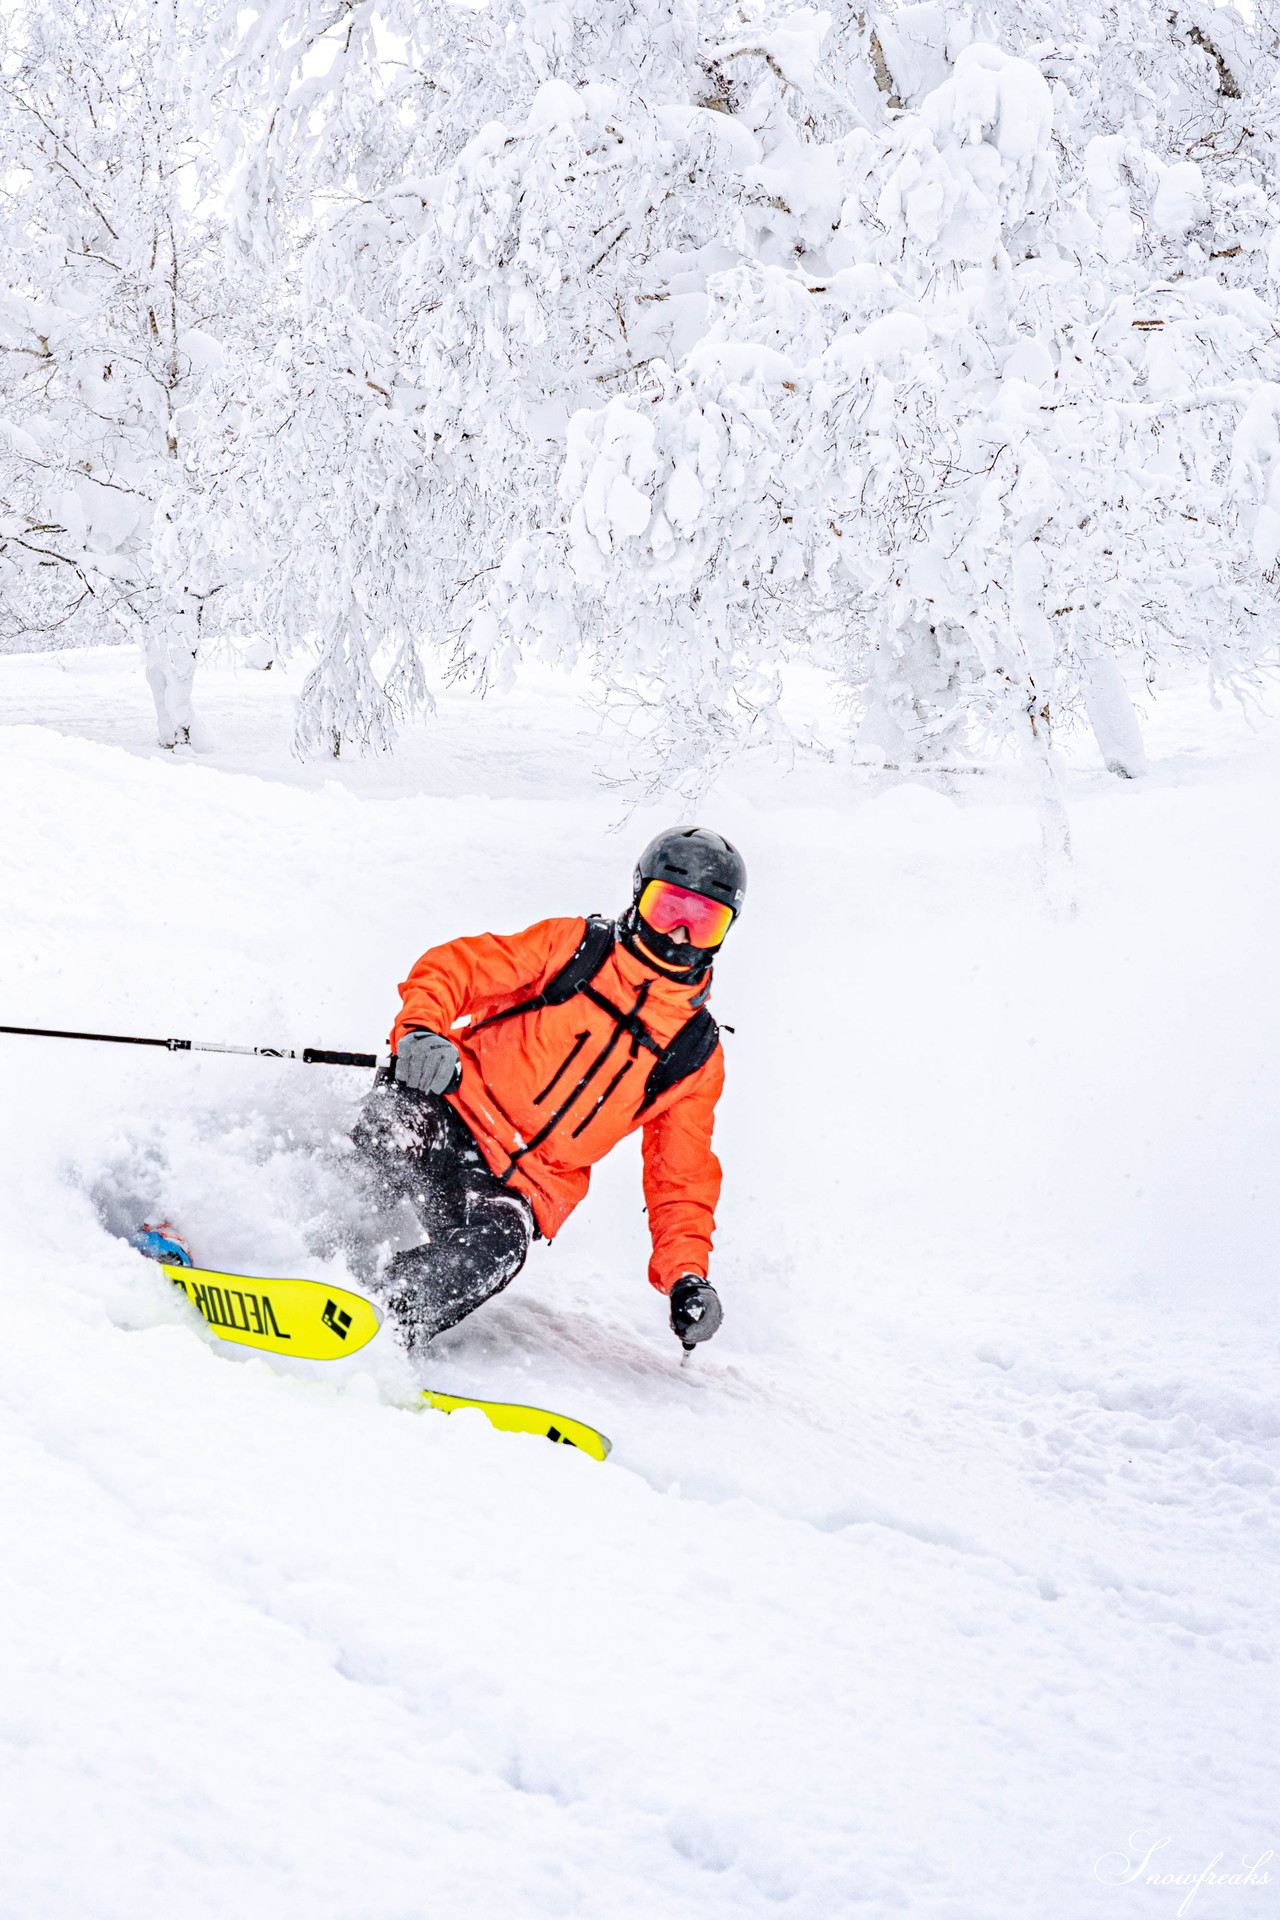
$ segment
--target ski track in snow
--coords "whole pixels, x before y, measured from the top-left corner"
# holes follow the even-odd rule
[[[745,846],[753,887],[717,984],[730,1075],[717,1140],[727,1172],[715,1275],[727,1304],[724,1333],[686,1369],[648,1287],[637,1152],[615,1154],[559,1240],[415,1373],[389,1336],[332,1367],[263,1359],[216,1343],[160,1272],[110,1234],[139,1203],[167,1212],[210,1266],[350,1281],[343,1237],[364,1229],[343,1139],[368,1076],[286,1064],[5,1039],[4,1298],[0,1916],[24,1920],[575,1915],[597,1920],[921,1915],[930,1920],[1173,1915],[1186,1888],[1112,1884],[1140,1834],[1165,1843],[1150,1871],[1227,1871],[1276,1844],[1277,1529],[1280,1525],[1274,953],[1280,759],[1270,734],[1198,748],[1191,714],[1171,698],[1153,733],[1153,778],[1127,788],[1077,769],[1075,914],[1050,915],[1034,893],[1034,820],[1010,789],[962,804],[907,786],[878,791],[839,766],[746,769],[701,810]],[[547,685],[479,708],[450,700],[394,761],[327,770],[289,765],[280,676],[207,675],[219,751],[200,761],[152,754],[131,659],[107,652],[0,661],[4,1020],[283,1045],[380,1046],[408,963],[439,938],[622,902],[633,850],[666,814],[621,809],[584,775],[605,756],[571,699]],[[444,1389],[560,1407],[611,1434],[610,1463],[412,1408],[419,1376]],[[1274,1912],[1272,1884],[1200,1889],[1191,1912],[1221,1917]]]

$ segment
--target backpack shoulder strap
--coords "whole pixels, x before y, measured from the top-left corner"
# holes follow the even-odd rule
[[[612,952],[615,940],[614,924],[602,916],[592,915],[587,918],[583,937],[573,955],[545,986],[536,1005],[563,1005],[596,977]]]
[[[564,1004],[593,980],[613,949],[615,934],[614,923],[600,915],[591,915],[587,919],[583,937],[571,957],[553,976],[536,996],[492,1015],[477,1024],[471,1031],[544,1007]]]
[[[719,1044],[719,1029],[710,1012],[704,1007],[689,1019],[655,1061],[646,1081],[644,1097],[638,1112],[642,1114],[660,1097],[682,1081],[692,1076],[711,1058]]]

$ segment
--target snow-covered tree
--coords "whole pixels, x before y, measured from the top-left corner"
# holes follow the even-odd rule
[[[1123,0],[1097,10],[1025,0],[822,12],[803,7],[569,0],[389,0],[381,9],[308,0],[218,10],[200,0],[129,0],[116,11],[11,9],[2,22],[5,136],[3,532],[11,635],[127,630],[142,638],[167,740],[189,738],[196,631],[202,619],[315,652],[298,731],[304,749],[386,741],[424,691],[423,660],[434,651],[487,685],[528,647],[593,664],[607,697],[629,709],[653,780],[696,786],[726,754],[775,730],[785,660],[817,661],[850,709],[862,755],[947,765],[997,737],[1020,741],[1053,785],[1052,728],[1087,713],[1109,765],[1137,772],[1143,749],[1127,686],[1183,657],[1239,682],[1273,658],[1271,494],[1277,228],[1270,172],[1278,90],[1272,0],[1248,15],[1194,0],[1170,13]],[[213,155],[232,181],[207,192]]]
[[[653,779],[696,786],[726,753],[775,729],[785,659],[816,659],[852,708],[861,750],[899,762],[947,763],[997,737],[1019,740],[1053,786],[1052,728],[1087,713],[1109,765],[1139,771],[1142,741],[1126,685],[1178,658],[1198,658],[1222,679],[1246,677],[1273,655],[1272,586],[1251,539],[1259,459],[1232,459],[1234,432],[1260,381],[1272,377],[1276,218],[1269,175],[1277,73],[1271,17],[1193,3],[1171,13],[1126,0],[1098,9],[1025,0],[835,12],[670,0],[640,12],[622,0],[497,0],[474,10],[431,0],[334,9],[284,0],[227,16],[216,58],[243,164],[233,208],[246,248],[290,278],[290,327],[273,354],[229,367],[193,444],[192,501],[176,550],[187,586],[245,582],[226,610],[319,650],[299,729],[304,745],[388,737],[434,649],[487,682],[529,646],[592,662],[609,697],[630,706]]]
[[[244,237],[297,278],[289,335],[271,357],[228,369],[193,457],[195,487],[177,565],[212,582],[238,572],[245,589],[226,617],[250,604],[288,642],[319,647],[300,722],[303,744],[386,738],[397,711],[421,696],[421,656],[436,648],[489,680],[532,641],[571,658],[587,643],[572,595],[511,620],[509,601],[491,591],[505,567],[555,535],[566,421],[588,401],[626,385],[656,352],[677,353],[697,333],[696,298],[669,300],[669,276],[731,264],[744,135],[698,98],[718,95],[692,6],[668,3],[640,15],[625,0],[536,8],[505,0],[475,11],[436,3],[332,14],[281,6],[246,30],[239,14],[219,54],[240,77],[239,134],[245,156],[234,203]],[[293,219],[263,218],[287,204]]]
[[[181,579],[173,581],[155,546],[161,502],[173,496],[191,400],[222,354],[222,322],[235,296],[223,269],[217,220],[203,192],[199,106],[188,77],[202,35],[199,10],[173,0],[123,0],[109,8],[68,0],[54,8],[19,3],[0,13],[0,137],[6,157],[0,201],[0,551],[5,591],[0,630],[7,645],[64,644],[132,636],[142,648],[164,745],[188,741],[195,727],[191,695],[203,602]]]
[[[1116,8],[1106,22],[1076,17],[1077,43],[1043,39],[1022,59],[977,34],[957,10],[921,6],[881,20],[877,37],[894,104],[887,122],[814,142],[768,128],[751,178],[786,218],[785,260],[741,266],[710,281],[711,326],[674,368],[656,362],[629,393],[572,421],[565,477],[568,570],[624,633],[665,628],[675,658],[709,634],[761,659],[802,647],[831,663],[863,714],[859,738],[894,760],[936,761],[992,734],[1021,740],[1053,790],[1052,730],[1059,717],[1086,711],[1108,764],[1127,774],[1142,768],[1141,739],[1122,673],[1196,656],[1229,681],[1275,659],[1274,593],[1246,539],[1232,477],[1233,434],[1256,381],[1276,371],[1274,309],[1233,267],[1275,228],[1263,162],[1242,178],[1239,90],[1201,29]],[[795,42],[753,34],[771,69],[748,116],[754,120]],[[1120,46],[1126,99],[1146,72],[1164,81],[1137,114],[1120,112]],[[823,71],[809,55],[793,67],[796,92]],[[1210,162],[1227,132],[1234,152],[1212,184]],[[1204,165],[1184,154],[1195,112]]]

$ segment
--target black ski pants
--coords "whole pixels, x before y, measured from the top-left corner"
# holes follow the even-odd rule
[[[426,1243],[395,1255],[385,1278],[385,1301],[414,1345],[458,1323],[512,1280],[523,1265],[536,1228],[531,1205],[524,1195],[505,1186],[490,1170],[466,1125],[444,1099],[401,1087],[387,1070],[381,1071],[352,1135],[385,1204],[407,1200],[427,1234]]]

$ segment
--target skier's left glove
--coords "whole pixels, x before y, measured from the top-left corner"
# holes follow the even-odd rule
[[[696,1275],[685,1275],[675,1282],[670,1291],[670,1325],[687,1350],[712,1337],[722,1323],[723,1313],[717,1293],[710,1283]]]

